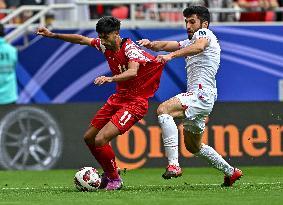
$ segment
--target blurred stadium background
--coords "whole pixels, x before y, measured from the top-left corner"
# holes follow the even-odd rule
[[[212,14],[212,22],[210,27],[216,34],[222,47],[221,65],[217,77],[219,96],[214,110],[208,121],[204,139],[232,164],[239,166],[260,165],[283,165],[283,141],[282,137],[283,127],[283,111],[282,107],[283,93],[283,52],[282,1],[270,1],[264,6],[256,5],[250,8],[243,6],[243,1],[235,1],[133,0],[99,0],[47,1],[38,1],[3,1],[5,6],[0,7],[1,22],[6,26],[6,40],[18,48],[19,56],[17,71],[19,97],[16,105],[0,105],[0,169],[24,170],[67,169],[76,169],[82,166],[98,166],[83,143],[83,134],[91,118],[115,88],[114,84],[97,87],[92,82],[99,75],[110,75],[110,71],[103,55],[94,49],[85,46],[75,45],[52,39],[45,39],[34,34],[35,29],[40,25],[44,25],[57,32],[76,33],[93,37],[97,35],[94,29],[98,18],[104,15],[114,15],[122,20],[121,36],[138,40],[144,38],[155,40],[186,40],[182,11],[186,6],[194,4],[203,4],[208,6]],[[186,90],[186,80],[185,63],[183,59],[177,59],[167,64],[163,74],[159,90],[152,99],[148,115],[128,132],[111,143],[117,154],[117,159],[121,168],[134,169],[148,167],[165,167],[165,162],[160,130],[156,118],[155,111],[159,103]],[[206,166],[206,164],[196,160],[186,151],[182,141],[181,124],[180,125],[180,152],[181,164],[185,167]],[[252,18],[242,17],[250,11],[260,13]]]

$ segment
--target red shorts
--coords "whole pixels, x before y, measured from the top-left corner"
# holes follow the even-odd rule
[[[131,98],[129,99],[123,96],[116,94],[112,94],[114,95],[110,96],[106,103],[96,114],[92,120],[91,125],[98,129],[101,129],[110,121],[118,128],[121,135],[127,131],[137,122],[144,117],[148,110],[148,99],[140,97]]]

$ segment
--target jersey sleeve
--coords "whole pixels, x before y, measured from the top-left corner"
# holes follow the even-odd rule
[[[179,47],[180,49],[186,47],[190,44],[190,40],[188,39],[185,40],[177,42],[179,43]]]
[[[125,47],[125,54],[127,57],[129,62],[137,62],[143,64],[145,64],[147,62],[152,61],[150,55],[140,48],[133,42],[131,41],[127,42],[125,43],[127,43]]]
[[[210,36],[210,31],[208,29],[202,28],[204,29],[200,29],[195,33],[194,37],[195,41],[197,39],[205,38],[210,42],[211,37]]]
[[[95,38],[91,41],[91,45],[96,48],[100,51],[104,53],[106,49],[104,45],[100,43],[102,42],[101,41],[100,38]]]

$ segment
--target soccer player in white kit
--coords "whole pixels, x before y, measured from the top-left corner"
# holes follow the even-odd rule
[[[196,156],[204,159],[214,167],[224,173],[224,181],[223,186],[230,186],[243,175],[241,170],[231,166],[211,147],[202,143],[202,135],[205,128],[205,120],[212,110],[217,96],[217,92],[215,76],[219,67],[220,61],[220,47],[216,37],[211,30],[208,29],[210,21],[210,15],[208,9],[202,6],[190,6],[183,11],[188,35],[188,39],[179,42],[175,41],[151,41],[147,39],[143,39],[138,41],[140,45],[155,51],[167,51],[172,53],[165,55],[159,55],[156,59],[162,62],[167,62],[176,57],[185,57],[187,73],[187,92],[179,94],[162,103],[157,109],[159,123],[161,127],[166,156],[167,156],[169,165],[167,167],[165,173],[161,176],[165,179],[170,179],[174,177],[178,177],[182,175],[182,171],[178,161],[178,130],[173,118],[183,118],[184,130],[184,141],[187,150]]]

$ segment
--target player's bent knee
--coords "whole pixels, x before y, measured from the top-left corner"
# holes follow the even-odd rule
[[[94,138],[96,137],[93,137],[90,133],[86,132],[84,135],[84,140],[86,144],[93,144],[94,142]]]
[[[84,140],[86,144],[93,144],[95,143],[95,139],[97,134],[99,131],[99,130],[93,127],[89,127],[87,131],[85,132],[84,136]]]
[[[168,111],[167,106],[163,104],[160,104],[157,109],[157,114],[160,115],[165,114],[169,114]]]
[[[103,146],[109,142],[103,137],[104,136],[98,135],[97,136],[95,139],[95,146],[99,147],[102,146]]]
[[[95,146],[99,147],[103,146],[107,144],[107,141],[103,139],[96,139],[95,142]]]

